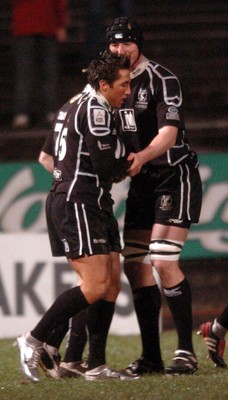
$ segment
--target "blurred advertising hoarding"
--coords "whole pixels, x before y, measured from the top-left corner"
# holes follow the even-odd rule
[[[228,257],[228,163],[228,153],[216,153],[214,154],[204,154],[200,155],[200,171],[203,183],[203,199],[202,210],[199,224],[193,224],[190,231],[189,236],[182,253],[182,258],[217,257]],[[7,163],[1,165],[0,178],[0,233],[37,233],[46,232],[45,207],[45,200],[51,184],[51,176],[37,163]],[[125,201],[129,184],[128,179],[119,184],[115,184],[112,191],[115,202],[114,207],[114,211],[119,223],[120,231],[122,231],[125,207]]]
[[[51,184],[51,176],[37,163],[29,163],[11,163],[1,164],[0,177],[0,313],[1,317],[0,338],[14,337],[24,331],[33,327],[59,294],[75,285],[77,279],[75,274],[69,267],[65,258],[54,258],[51,254],[46,228],[45,211],[45,200]],[[228,252],[228,154],[218,154],[200,155],[200,171],[203,183],[203,203],[200,223],[192,226],[188,239],[181,256],[183,263],[193,263],[192,268],[185,270],[192,284],[193,293],[201,293],[201,300],[203,313],[209,303],[204,286],[206,269],[202,262],[206,263],[210,269],[207,281],[214,285],[219,273],[219,265],[211,265],[210,259],[227,259]],[[139,334],[138,326],[133,307],[131,293],[126,277],[122,272],[121,279],[122,289],[117,300],[116,309],[110,332],[116,334]],[[129,179],[119,184],[114,185],[113,196],[115,203],[114,210],[122,233],[126,197],[129,184]],[[224,286],[227,274],[221,269],[220,273]],[[166,307],[163,311],[164,327],[166,316]],[[195,294],[197,313],[200,308]],[[197,284],[193,285],[198,272]],[[218,304],[217,300],[210,299],[213,303]],[[204,290],[205,304],[202,298]],[[215,294],[220,291],[214,288]]]

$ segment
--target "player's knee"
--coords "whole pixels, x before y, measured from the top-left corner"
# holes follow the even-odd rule
[[[121,288],[121,285],[120,280],[117,282],[115,282],[114,289],[116,294],[116,298],[120,292]]]
[[[117,275],[113,277],[112,278],[111,284],[109,289],[109,293],[113,299],[116,299],[121,289],[120,274]]]
[[[108,297],[110,301],[116,301],[117,298],[120,292],[121,288],[121,287],[120,283],[114,283],[111,287],[109,291],[108,292]]]
[[[97,283],[93,285],[82,285],[82,291],[86,298],[89,303],[93,303],[96,301],[98,301],[106,298],[108,294],[110,289],[110,285],[108,282],[102,281]]]
[[[158,239],[154,239],[150,241],[149,249],[149,253],[151,262],[155,267],[157,266],[158,267],[163,265],[167,262],[174,261],[178,261],[183,247],[184,242],[174,240]]]
[[[126,275],[128,271],[130,269],[131,269],[133,264],[148,264],[150,263],[150,259],[148,251],[148,243],[145,243],[134,240],[129,240],[125,242],[125,246],[122,254],[125,258],[124,263],[124,268]]]

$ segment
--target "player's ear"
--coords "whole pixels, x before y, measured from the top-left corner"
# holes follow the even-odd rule
[[[102,92],[106,92],[108,88],[109,85],[108,84],[106,80],[101,80],[99,83],[100,91]]]

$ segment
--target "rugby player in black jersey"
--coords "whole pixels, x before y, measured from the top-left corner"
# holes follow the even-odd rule
[[[53,256],[61,256],[65,255],[71,266],[81,278],[81,285],[66,291],[60,295],[34,328],[18,337],[16,342],[20,351],[21,366],[25,378],[34,382],[39,382],[38,368],[44,344],[53,330],[60,325],[67,323],[71,317],[92,305],[93,309],[93,318],[87,325],[91,344],[98,341],[97,331],[102,329],[102,337],[98,347],[91,346],[98,351],[88,359],[88,368],[85,375],[86,379],[94,379],[98,376],[121,379],[131,379],[126,374],[122,374],[107,367],[105,356],[106,341],[114,310],[115,300],[119,292],[120,280],[120,266],[119,255],[121,248],[117,222],[112,211],[113,202],[110,192],[113,181],[128,174],[129,165],[123,144],[116,131],[112,108],[120,107],[130,92],[129,57],[106,52],[97,60],[92,61],[88,69],[88,81],[93,90],[84,94],[79,99],[75,98],[68,101],[57,113],[53,127],[54,170],[52,187],[46,202],[46,211],[49,236]]]
[[[131,94],[125,102],[123,108],[119,110],[119,121],[127,148],[131,153],[129,158],[133,163],[130,169],[131,181],[127,199],[124,229],[124,238],[125,244],[124,253],[125,259],[124,268],[132,289],[135,308],[141,332],[142,346],[142,356],[127,367],[127,371],[140,374],[162,372],[164,370],[159,343],[159,314],[161,303],[161,295],[154,276],[151,272],[151,265],[156,271],[176,326],[178,337],[178,344],[172,362],[164,371],[169,374],[194,373],[197,369],[197,361],[192,342],[192,300],[190,286],[179,265],[179,257],[192,223],[197,223],[200,215],[202,191],[197,156],[190,148],[186,139],[183,115],[183,103],[181,87],[178,78],[171,72],[156,62],[148,59],[142,54],[143,37],[141,29],[134,20],[127,18],[117,18],[106,30],[107,45],[110,51],[129,55],[131,62]]]
[[[140,328],[142,343],[142,355],[125,369],[129,373],[142,375],[156,373],[181,374],[193,374],[197,369],[197,361],[192,342],[192,308],[191,289],[179,265],[179,257],[192,223],[197,223],[200,215],[202,192],[197,155],[190,148],[186,139],[183,115],[182,92],[178,78],[169,70],[144,56],[142,52],[143,38],[142,31],[134,20],[126,17],[116,19],[107,29],[107,46],[110,52],[129,55],[131,64],[131,93],[126,100],[123,107],[116,113],[127,150],[133,163],[130,169],[131,181],[127,200],[124,230],[125,256],[124,268],[132,289],[134,305]],[[153,271],[156,271],[176,326],[178,337],[177,349],[170,365],[165,370],[161,355],[159,335],[159,316],[161,305],[161,295]],[[69,368],[73,361],[81,360],[83,345],[87,341],[82,319],[73,318],[70,341],[64,361],[64,367]]]

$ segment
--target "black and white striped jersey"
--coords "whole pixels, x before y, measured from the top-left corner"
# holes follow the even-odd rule
[[[178,134],[176,144],[169,150],[165,154],[154,160],[149,162],[153,165],[168,165],[173,166],[188,160],[192,160],[197,163],[197,157],[195,153],[190,150],[185,134],[185,128],[183,116],[182,93],[181,86],[177,77],[167,69],[155,62],[144,57],[143,60],[131,74],[131,93],[126,99],[124,105],[117,113],[119,116],[119,123],[124,136],[124,141],[128,151],[138,152],[147,146],[157,134],[159,129],[168,125],[174,126],[178,128]]]
[[[101,95],[91,90],[90,92],[75,97],[68,101],[59,111],[56,116],[53,126],[53,130],[42,149],[44,151],[54,156],[54,170],[52,191],[67,193],[67,201],[82,203],[101,209],[110,211],[113,203],[110,193],[113,180],[122,175],[126,172],[128,165],[126,158],[125,148],[116,131],[114,117],[105,98]]]

